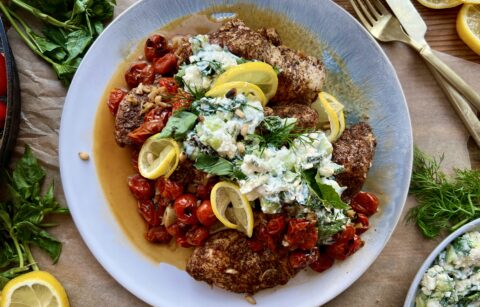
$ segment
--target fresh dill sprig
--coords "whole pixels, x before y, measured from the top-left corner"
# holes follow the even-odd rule
[[[415,222],[420,229],[423,235],[429,238],[433,238],[445,231],[453,231],[472,220],[480,217],[480,170],[455,170],[455,174],[452,178],[448,178],[440,169],[440,165],[443,159],[443,155],[439,160],[429,157],[423,153],[417,148],[415,148],[414,155],[413,170],[410,188],[410,194],[416,197],[418,205],[410,210],[407,217],[408,221]]]
[[[266,116],[258,132],[250,136],[250,138],[258,143],[259,147],[263,149],[269,146],[279,148],[285,145],[289,147],[293,146],[295,140],[304,145],[312,143],[315,139],[307,134],[312,131],[297,129],[295,121],[291,121],[288,119],[283,119],[277,116]]]

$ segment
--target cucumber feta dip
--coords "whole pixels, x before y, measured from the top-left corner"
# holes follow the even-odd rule
[[[480,231],[474,231],[465,234],[455,240],[439,255],[434,264],[425,274],[421,282],[421,288],[416,298],[416,306],[421,307],[452,306],[466,306],[471,307],[476,306],[480,306]]]

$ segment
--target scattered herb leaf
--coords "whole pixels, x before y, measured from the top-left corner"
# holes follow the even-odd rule
[[[174,113],[169,119],[165,127],[162,131],[159,136],[163,138],[172,137],[177,140],[184,140],[188,132],[192,130],[195,125],[197,119],[197,115],[189,112],[184,111],[180,111]]]

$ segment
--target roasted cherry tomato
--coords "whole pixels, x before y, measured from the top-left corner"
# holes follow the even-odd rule
[[[207,227],[209,227],[213,225],[217,220],[217,219],[213,211],[210,200],[204,200],[201,204],[196,210],[196,214],[198,219],[201,224]]]
[[[258,238],[263,244],[265,246],[273,252],[276,252],[277,250],[277,243],[273,237],[274,236],[269,235],[268,232],[267,227],[265,226],[260,226],[258,234]]]
[[[195,246],[202,246],[205,242],[209,236],[209,232],[207,228],[202,226],[195,226],[191,228],[191,229],[187,231],[186,236],[187,241],[190,245]]]
[[[196,214],[197,203],[197,199],[194,195],[190,194],[184,194],[177,198],[174,203],[174,209],[176,214],[179,221],[186,224],[193,225],[197,223],[198,221]]]
[[[141,145],[145,142],[147,138],[161,131],[165,126],[171,114],[171,112],[167,110],[163,110],[161,115],[158,119],[154,119],[149,121],[144,121],[138,128],[131,132],[127,136],[132,142],[137,145]]]
[[[364,214],[368,216],[370,216],[377,212],[379,201],[377,197],[373,194],[368,192],[358,192],[352,199],[350,205],[355,212]]]
[[[144,47],[144,51],[145,57],[146,59],[151,62],[155,59],[161,57],[170,51],[167,39],[160,35],[156,34],[151,36],[146,40],[146,42]]]
[[[355,234],[355,229],[352,225],[348,225],[343,232],[339,233],[334,236],[335,243],[331,245],[327,246],[327,254],[334,259],[343,260],[355,252],[363,246],[363,242],[357,234]]]
[[[123,90],[118,88],[115,88],[111,90],[109,95],[107,104],[110,111],[115,117],[116,114],[120,103],[127,93]]]
[[[174,78],[164,77],[165,78],[160,78],[158,82],[160,87],[164,87],[166,88],[168,93],[172,94],[176,94],[178,90],[179,86],[175,79]]]
[[[196,194],[198,198],[206,200],[210,199],[210,194],[213,187],[215,183],[211,182],[212,183],[203,184],[199,184],[196,189]]]
[[[147,240],[153,243],[157,243],[164,244],[169,243],[172,238],[172,237],[166,230],[164,226],[155,226],[157,227],[153,227],[148,230],[145,236]]]
[[[160,197],[173,201],[182,195],[183,191],[183,187],[175,181],[162,177],[156,180],[156,188],[160,196]]]
[[[288,259],[290,266],[294,269],[301,269],[305,268],[308,264],[308,260],[309,260],[308,254],[302,251],[295,251],[291,253],[290,254]]]
[[[138,174],[131,176],[128,179],[128,185],[132,194],[138,200],[151,199],[154,195],[154,189],[152,183],[147,179]]]
[[[0,53],[0,96],[6,96],[7,94],[7,77],[6,62],[5,57],[3,53]]]
[[[317,259],[313,261],[310,265],[311,268],[315,271],[320,273],[328,269],[332,266],[333,266],[335,260],[327,254],[325,253],[320,253],[317,258]]]
[[[186,236],[185,235],[189,227],[190,226],[177,221],[173,224],[167,227],[166,228],[168,233],[173,236],[176,237]]]
[[[0,125],[3,126],[5,122],[7,114],[7,107],[5,102],[4,101],[0,101]],[[3,129],[1,126],[0,129]]]
[[[155,78],[153,68],[152,66],[145,62],[141,62],[132,64],[125,74],[125,78],[127,85],[131,88],[137,87],[140,83],[147,84],[152,84]]]
[[[306,219],[302,218],[294,218],[289,220],[287,233],[285,236],[286,241],[289,245],[289,249],[291,250],[299,248],[305,250],[311,249],[316,246],[318,235],[317,230],[314,224]]]
[[[359,235],[363,233],[367,230],[369,229],[369,221],[368,217],[364,214],[360,213],[357,213],[357,216],[355,220],[355,226],[356,234]]]
[[[170,53],[166,54],[160,58],[156,59],[153,63],[154,72],[157,74],[164,76],[168,75],[172,75],[176,71],[177,65],[177,58],[174,54]]]
[[[192,97],[187,93],[183,91],[179,90],[179,93],[172,98],[171,100],[172,106],[172,110],[175,111],[184,109],[190,107],[192,101]]]
[[[286,221],[285,216],[281,215],[282,216],[275,217],[269,220],[266,226],[268,234],[272,236],[282,235],[286,228]]]
[[[179,236],[181,237],[176,237],[176,244],[182,247],[187,248],[188,248],[193,246],[189,244],[186,237],[184,236]]]
[[[161,223],[163,215],[165,211],[165,207],[154,203],[152,200],[146,199],[148,200],[139,200],[137,203],[137,207],[138,211],[140,214],[144,219],[149,226],[159,226]]]

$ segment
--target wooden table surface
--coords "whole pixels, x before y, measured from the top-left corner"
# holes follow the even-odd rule
[[[461,6],[449,9],[436,10],[425,7],[420,4],[415,0],[412,0],[426,23],[428,28],[426,36],[426,39],[433,49],[458,57],[474,62],[480,63],[480,56],[474,53],[458,36],[456,30],[456,18]],[[344,8],[355,16],[355,14],[349,0],[333,0],[338,4]],[[397,0],[400,1],[408,1],[406,0]]]

